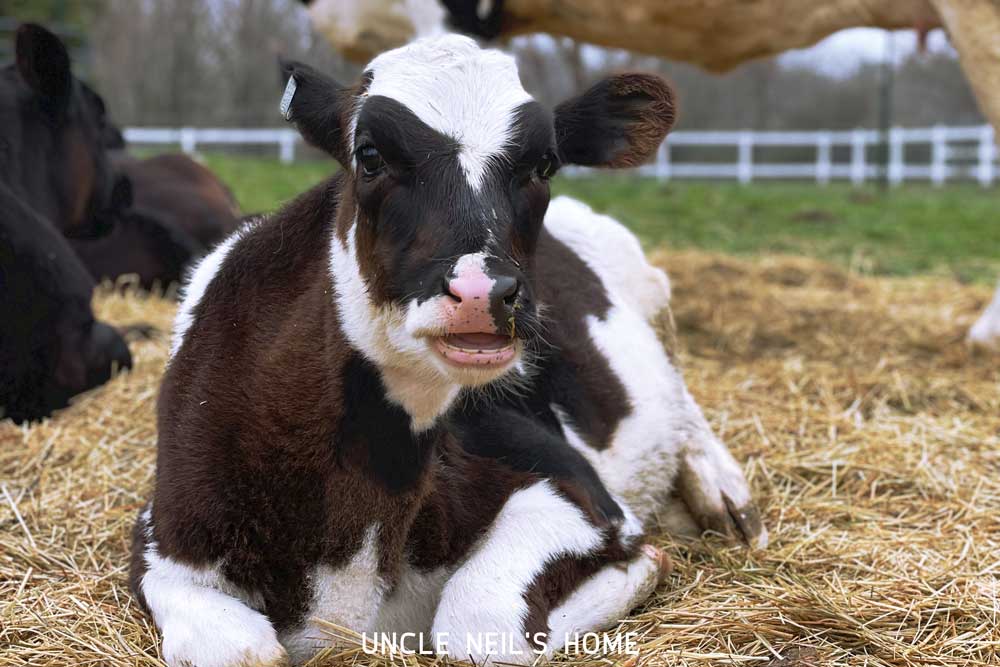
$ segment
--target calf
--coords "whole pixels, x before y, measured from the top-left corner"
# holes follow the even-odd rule
[[[14,195],[67,236],[86,237],[101,235],[107,231],[106,211],[113,207],[114,180],[104,145],[105,122],[103,107],[95,101],[95,95],[73,76],[67,49],[56,36],[40,26],[26,23],[18,28],[15,39],[16,63],[0,69],[0,179]]]
[[[712,431],[665,350],[659,331],[662,318],[668,316],[670,289],[666,274],[648,263],[637,239],[617,221],[596,213],[578,201],[561,196],[551,202],[537,246],[537,298],[547,306],[546,348],[534,358],[533,380],[516,400],[549,430],[564,437],[590,461],[609,490],[623,500],[647,528],[658,523],[676,534],[695,535],[707,530],[741,539],[755,547],[767,546],[767,532],[761,522],[740,467]]]
[[[611,501],[580,454],[525,413],[491,406],[490,394],[516,389],[544,347],[538,312],[536,248],[549,197],[548,180],[561,163],[614,166],[633,165],[653,154],[674,119],[671,93],[662,79],[639,75],[614,76],[548,113],[522,89],[512,59],[455,36],[418,42],[374,59],[358,84],[346,88],[303,65],[289,64],[290,116],[307,140],[335,156],[345,169],[272,216],[250,223],[218,246],[194,271],[177,316],[170,360],[159,398],[157,476],[152,501],[136,523],[132,587],[161,630],[167,663],[206,666],[302,661],[334,639],[308,624],[313,616],[359,631],[433,631],[450,639],[443,652],[485,659],[466,639],[466,632],[505,632],[511,644],[492,658],[527,662],[558,647],[565,632],[597,629],[617,620],[651,592],[661,568],[661,555],[651,547],[640,548],[640,522]],[[552,637],[542,648],[536,640],[547,628]]]
[[[147,290],[167,287],[181,282],[191,264],[205,254],[205,248],[184,231],[155,215],[135,208],[129,204],[110,213],[112,222],[111,231],[102,237],[91,239],[70,239],[70,244],[93,278],[114,280],[120,276],[134,275],[140,287]]]
[[[223,182],[205,167],[184,154],[164,154],[141,160],[120,153],[113,156],[113,163],[116,170],[130,181],[133,194],[133,206],[139,213],[158,220],[162,226],[171,228],[190,237],[196,243],[206,248],[210,248],[234,231],[239,223],[239,208],[233,195]]]
[[[63,238],[43,219],[15,196],[4,184],[0,183],[0,314],[0,414],[0,418],[10,418],[18,422],[46,417],[55,409],[64,407],[72,396],[106,382],[115,368],[123,369],[132,365],[129,351],[122,338],[108,325],[95,320],[90,307],[93,282]]]

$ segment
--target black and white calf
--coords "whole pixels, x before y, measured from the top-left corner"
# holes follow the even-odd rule
[[[656,76],[613,76],[549,113],[523,92],[512,59],[458,36],[415,43],[374,59],[359,84],[346,89],[304,65],[287,66],[297,88],[289,113],[305,137],[338,158],[345,170],[270,217],[252,222],[218,246],[194,271],[176,320],[171,358],[160,394],[157,480],[151,503],[136,524],[132,587],[161,630],[167,663],[200,666],[299,663],[335,640],[310,621],[318,618],[362,632],[424,632],[445,642],[436,648],[461,657],[530,663],[545,632],[544,652],[556,649],[567,632],[599,629],[617,621],[652,592],[664,565],[657,549],[641,545],[642,523],[608,494],[586,459],[564,436],[587,437],[579,422],[582,403],[543,396],[533,385],[554,363],[538,312],[542,294],[561,296],[556,286],[542,287],[543,275],[571,286],[583,253],[542,227],[549,201],[548,179],[561,162],[613,166],[635,164],[651,155],[674,119],[670,89]],[[504,633],[509,643],[489,655],[466,640],[480,633]],[[566,311],[603,317],[588,304],[577,308],[573,290],[562,291]],[[587,294],[607,293],[598,272],[583,270]],[[677,452],[662,456],[661,482],[669,487]],[[692,439],[656,437],[649,448],[669,448]],[[580,338],[596,365],[605,354]],[[563,369],[588,382],[586,366]],[[632,418],[624,409],[616,433]],[[627,446],[605,433],[618,452]]]
[[[647,529],[657,524],[676,534],[697,535],[706,530],[741,539],[753,547],[766,547],[768,536],[753,503],[742,470],[708,424],[661,341],[660,325],[669,308],[670,286],[665,272],[649,264],[636,237],[618,222],[568,197],[558,197],[550,203],[538,244],[536,280],[538,299],[547,306],[546,339],[549,345],[534,358],[534,379],[516,400],[548,430],[565,438],[594,466],[607,489],[625,502]]]

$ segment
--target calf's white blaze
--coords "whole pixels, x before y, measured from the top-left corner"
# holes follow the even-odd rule
[[[476,190],[480,188],[492,160],[502,159],[506,145],[511,140],[516,108],[533,98],[522,88],[514,58],[499,51],[482,49],[470,38],[453,34],[430,39],[420,39],[406,46],[384,53],[373,59],[366,69],[374,75],[365,96],[385,96],[400,102],[429,127],[456,140],[460,144],[459,161],[471,186]],[[349,135],[353,138],[357,120],[355,115]]]

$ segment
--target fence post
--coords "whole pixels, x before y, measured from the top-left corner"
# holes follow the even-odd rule
[[[196,150],[196,143],[197,139],[195,130],[189,127],[185,127],[180,129],[180,146],[182,151],[186,154],[193,154]]]
[[[946,179],[946,155],[947,149],[945,129],[939,125],[935,125],[932,131],[931,158],[931,180],[934,185],[939,186],[943,185]]]
[[[656,178],[660,181],[664,182],[669,180],[671,175],[670,162],[671,156],[668,141],[665,139],[660,145],[657,152],[656,165]]]
[[[753,173],[753,133],[750,131],[742,131],[739,137],[738,152],[738,165],[737,167],[738,179],[741,184],[747,184],[752,181]]]
[[[816,183],[824,185],[829,183],[831,176],[832,169],[831,160],[831,149],[832,139],[830,133],[824,130],[818,133],[816,142],[817,152],[815,170]]]
[[[889,169],[889,180],[890,184],[895,185],[902,183],[905,177],[904,151],[903,148],[903,134],[901,128],[897,127],[893,127],[890,131],[889,140],[890,144]]]
[[[279,141],[280,147],[280,158],[281,163],[287,164],[294,161],[295,153],[295,144],[296,136],[294,131],[290,130],[283,130]]]
[[[865,182],[867,174],[866,157],[866,132],[861,129],[855,129],[852,134],[851,145],[851,181],[853,185],[861,185]]]
[[[983,187],[987,187],[992,184],[994,177],[994,129],[991,125],[986,125],[981,128],[979,141],[978,154],[979,163],[978,168],[978,181]]]

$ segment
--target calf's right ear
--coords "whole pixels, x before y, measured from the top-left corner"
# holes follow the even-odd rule
[[[283,104],[286,119],[294,123],[299,132],[306,142],[328,153],[343,165],[349,165],[350,157],[345,139],[346,128],[352,91],[311,67],[299,62],[282,60],[280,64],[286,85]],[[291,87],[290,80],[294,80],[294,88]]]
[[[27,85],[39,95],[50,108],[61,111],[67,107],[72,91],[72,78],[70,58],[64,45],[58,37],[40,25],[27,23],[17,29],[15,41],[16,62],[17,70]]]

